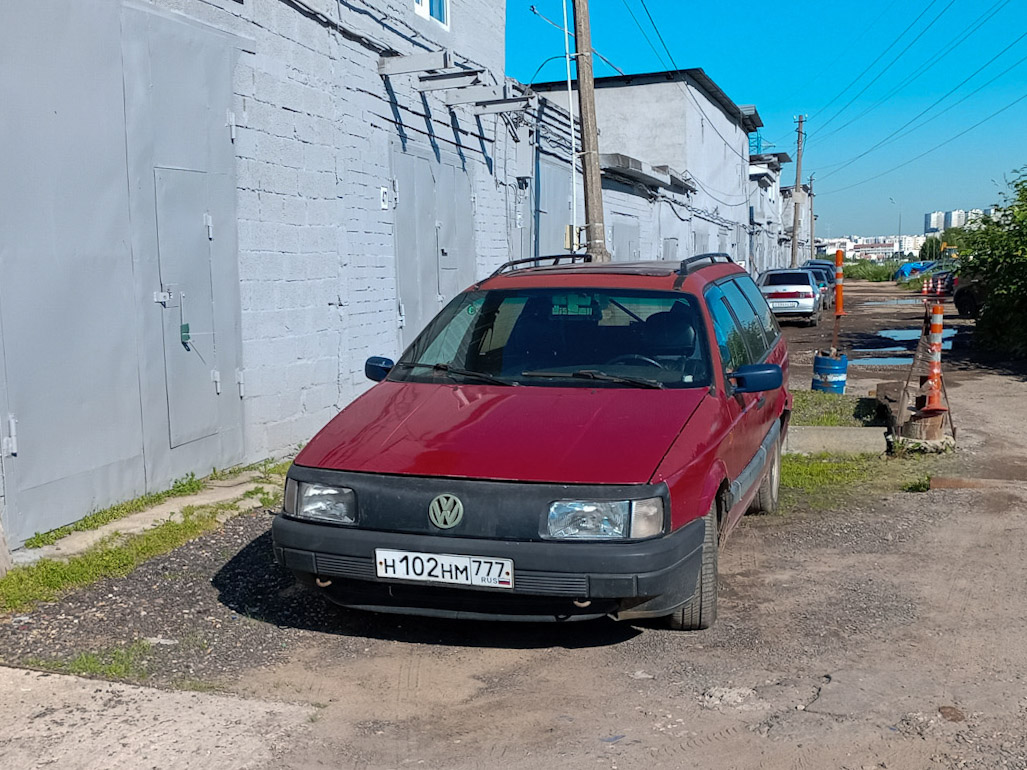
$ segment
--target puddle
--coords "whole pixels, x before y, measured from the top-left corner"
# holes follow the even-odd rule
[[[893,357],[872,357],[853,359],[848,360],[851,366],[910,366],[913,362],[913,358],[904,356],[900,357],[897,356]]]
[[[891,300],[869,301],[863,302],[862,305],[867,306],[883,306],[906,305],[914,305],[923,304],[923,299],[889,299]]]
[[[879,331],[878,335],[894,341],[914,341],[918,340],[921,334],[921,330],[917,328],[915,329],[894,329]],[[950,338],[956,334],[956,329],[952,328],[945,328],[942,333],[943,339]]]
[[[904,352],[908,352],[908,348],[904,346],[898,346],[894,347],[871,348],[855,349],[852,351],[855,353],[883,353]]]

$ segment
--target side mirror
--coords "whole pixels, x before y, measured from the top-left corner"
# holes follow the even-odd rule
[[[366,359],[364,371],[366,377],[372,381],[379,382],[385,379],[394,365],[394,362],[388,358],[378,356],[374,356]]]
[[[729,379],[734,381],[734,393],[753,393],[774,390],[782,386],[783,380],[783,373],[781,367],[775,364],[757,364],[741,366],[727,375]]]

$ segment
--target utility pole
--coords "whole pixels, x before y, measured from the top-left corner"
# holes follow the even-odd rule
[[[809,185],[809,200],[810,222],[810,258],[811,260],[816,258],[816,254],[814,232],[814,225],[815,221],[814,212],[814,206],[813,183],[814,174],[811,173]]]
[[[790,265],[793,269],[798,267],[798,243],[799,227],[801,216],[800,207],[803,142],[803,135],[804,115],[798,115],[796,171],[796,179],[793,191],[794,210],[792,239],[791,244],[791,258]]]
[[[581,140],[586,231],[586,248],[596,262],[609,262],[611,258],[606,246],[604,216],[602,202],[601,175],[599,164],[598,129],[596,119],[588,0],[573,0],[579,106],[581,125]]]

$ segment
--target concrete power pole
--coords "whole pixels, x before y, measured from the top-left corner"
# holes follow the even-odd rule
[[[586,235],[586,248],[596,262],[609,262],[611,258],[606,246],[599,157],[598,134],[595,106],[592,54],[588,0],[573,0],[579,106],[581,125],[581,139]]]
[[[798,267],[798,244],[799,226],[801,219],[800,204],[803,143],[803,135],[804,115],[798,115],[798,129],[796,167],[796,179],[793,194],[794,207],[793,228],[791,244],[791,257],[790,266],[794,268]]]

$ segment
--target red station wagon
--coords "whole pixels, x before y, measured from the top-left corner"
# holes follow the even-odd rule
[[[337,415],[300,453],[288,473],[283,511],[273,522],[274,553],[278,562],[343,606],[381,612],[512,620],[628,619],[666,617],[674,629],[707,629],[717,615],[717,551],[746,510],[773,511],[777,505],[781,449],[791,409],[786,345],[770,309],[748,274],[723,254],[704,254],[679,262],[597,263],[567,256],[514,261],[454,298],[396,361],[371,357],[364,370],[377,384]]]

